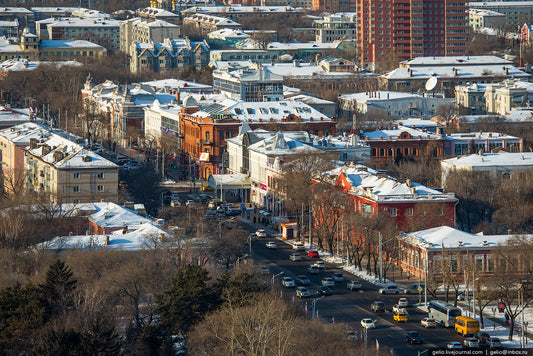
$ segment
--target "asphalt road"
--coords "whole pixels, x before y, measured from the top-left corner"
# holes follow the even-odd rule
[[[430,347],[445,347],[448,342],[455,341],[464,342],[463,338],[456,334],[452,328],[424,329],[420,324],[420,320],[428,315],[413,307],[408,308],[409,317],[407,323],[398,323],[393,320],[392,307],[400,297],[407,297],[410,305],[418,303],[418,296],[392,295],[382,295],[378,293],[378,287],[362,280],[363,287],[361,292],[348,290],[345,282],[337,282],[335,287],[331,287],[332,295],[320,299],[316,304],[318,311],[319,318],[327,322],[339,322],[346,323],[352,330],[361,332],[360,321],[365,318],[371,318],[376,320],[376,328],[368,331],[367,341],[368,345],[375,345],[377,339],[381,347],[386,346],[394,349],[397,355],[406,356],[417,355],[418,351],[422,351]],[[265,265],[269,267],[270,277],[279,273],[284,272],[275,278],[275,285],[285,298],[303,305],[307,302],[308,312],[308,317],[311,318],[312,310],[312,300],[319,297],[313,294],[321,284],[321,279],[325,277],[332,277],[333,272],[342,272],[346,280],[352,279],[359,280],[356,277],[331,265],[326,264],[326,270],[314,275],[307,273],[307,266],[317,261],[306,256],[304,251],[297,251],[303,256],[303,260],[295,262],[289,260],[289,254],[295,252],[291,246],[282,241],[272,238],[266,238],[253,242],[253,258],[258,265]],[[282,288],[281,283],[281,278],[286,276],[295,277],[303,274],[309,277],[311,284],[308,288],[311,292],[311,298],[300,300],[295,293],[295,288]],[[419,331],[425,342],[421,345],[410,345],[405,342],[406,331]],[[383,301],[386,306],[386,313],[373,313],[370,309],[371,303],[377,300]],[[269,249],[264,246],[269,241],[276,241],[277,249]]]

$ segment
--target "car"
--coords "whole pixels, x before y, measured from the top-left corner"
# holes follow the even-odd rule
[[[361,320],[361,327],[364,329],[372,329],[376,328],[375,321],[371,319],[367,318]]]
[[[250,236],[250,240],[253,241],[257,241],[258,239],[257,234],[255,232],[251,232],[249,236]]]
[[[408,320],[408,318],[407,313],[399,312],[400,313],[395,313],[393,317],[393,320],[399,322],[407,322]]]
[[[296,290],[296,296],[300,298],[309,298],[311,295],[308,289],[304,287],[298,287]]]
[[[318,267],[319,266],[317,266],[313,264],[313,265],[308,266],[308,268],[307,268],[309,273],[312,274],[318,274],[320,271]]]
[[[357,281],[352,280],[347,282],[347,289],[351,290],[352,291],[357,290],[361,290],[362,288],[362,283],[361,283]]]
[[[293,253],[289,255],[289,259],[292,261],[300,261],[302,260],[302,256],[300,254],[296,253]]]
[[[266,238],[267,236],[267,234],[265,230],[259,229],[261,230],[257,230],[256,233],[259,239],[260,238]]]
[[[332,293],[329,287],[325,286],[322,286],[317,289],[317,294],[321,295],[325,295],[328,296],[332,294]]]
[[[395,285],[388,285],[384,287],[379,289],[379,293],[382,294],[398,294],[399,292],[399,290],[397,286]]]
[[[305,249],[305,247],[303,243],[298,242],[293,245],[293,249],[299,251],[304,251]]]
[[[301,286],[310,285],[310,281],[308,277],[304,275],[298,275],[296,279],[298,284],[303,285]]]
[[[325,263],[322,261],[318,261],[313,264],[317,266],[319,270],[324,270],[325,268]]]
[[[468,338],[464,340],[464,346],[470,348],[479,348],[479,343],[477,339],[472,337],[473,338]]]
[[[335,282],[333,278],[325,277],[327,278],[323,278],[321,281],[322,286],[331,287],[333,287],[335,284]]]
[[[272,241],[270,241],[265,244],[266,248],[272,249],[276,249],[277,247],[276,243]]]
[[[319,254],[317,250],[309,250],[308,252],[308,256],[314,258],[319,258]]]
[[[374,301],[371,305],[371,310],[375,313],[380,312],[384,312],[385,310],[385,306],[384,302],[380,301]]]
[[[449,342],[446,347],[449,349],[462,349],[463,347],[461,343],[459,342]]]
[[[437,324],[437,323],[435,319],[426,317],[421,320],[421,326],[423,326],[426,328],[436,328]]]
[[[192,206],[193,206],[194,202],[195,201],[190,199],[186,201],[185,206],[189,207]]]
[[[177,200],[171,200],[170,203],[171,207],[175,207],[173,208],[179,207],[181,206],[181,202],[180,201],[176,199]]]
[[[232,210],[228,210],[225,212],[226,216],[237,216],[241,214],[241,211],[237,209],[230,209]]]
[[[408,300],[406,299],[408,298],[400,298],[398,302],[398,305],[401,307],[407,307],[409,304]]]
[[[406,308],[401,306],[397,304],[392,307],[393,314],[394,313],[406,313],[407,315],[407,311]]]
[[[425,285],[416,283],[417,284],[413,284],[408,287],[404,289],[404,293],[407,294],[416,294],[423,293],[425,288]],[[420,288],[420,292],[419,290]]]
[[[333,276],[334,281],[337,282],[343,282],[344,280],[342,273],[334,273]]]
[[[295,287],[295,281],[290,277],[283,277],[282,281],[282,285],[287,288],[290,288]]]
[[[496,337],[491,337],[487,342],[488,346],[491,348],[501,348],[502,346],[500,339]]]
[[[265,265],[261,265],[260,267],[259,265],[259,269],[261,273],[262,274],[269,274],[269,268]]]
[[[491,336],[488,333],[480,331],[474,334],[474,336],[477,340],[480,345],[486,345]]]
[[[408,331],[406,335],[406,342],[412,344],[422,344],[423,342],[423,340],[419,332],[415,331]]]

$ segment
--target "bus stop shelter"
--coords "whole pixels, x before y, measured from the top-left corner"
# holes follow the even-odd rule
[[[245,174],[238,173],[234,174],[214,174],[209,177],[208,182],[208,186],[214,189],[216,195],[223,201],[238,201],[242,203],[249,203],[250,199],[250,178]]]

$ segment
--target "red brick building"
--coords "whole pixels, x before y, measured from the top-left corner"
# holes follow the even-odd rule
[[[356,0],[356,10],[359,20],[358,24],[359,44],[358,48],[363,66],[368,69],[375,69],[377,64],[396,52],[401,60],[424,56],[456,56],[465,54],[466,48],[467,35],[469,30],[467,13],[468,7],[466,1],[436,0]],[[330,0],[339,3],[341,0]]]
[[[351,212],[355,212],[363,215],[374,216],[382,216],[394,222],[399,230],[407,232],[441,226],[455,227],[455,205],[457,201],[453,193],[443,193],[420,184],[408,181],[400,182],[393,178],[361,165],[341,167],[327,173],[331,183],[341,187],[345,193],[349,195]]]
[[[413,160],[432,158],[440,158],[444,157],[444,139],[440,134],[436,134],[421,130],[404,127],[381,130],[363,133],[361,138],[371,147],[371,160],[379,166],[386,163],[397,162],[404,159]]]

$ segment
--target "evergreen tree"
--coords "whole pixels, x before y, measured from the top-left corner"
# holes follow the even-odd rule
[[[158,312],[161,316],[162,324],[172,332],[186,332],[190,327],[203,318],[206,313],[214,309],[218,303],[218,296],[207,284],[210,278],[206,269],[196,265],[187,265],[180,268],[173,279],[171,287],[162,293],[156,296],[156,302],[158,305]]]
[[[81,334],[71,329],[67,330],[60,330],[56,331],[52,329],[47,331],[43,336],[39,345],[34,349],[33,354],[43,356],[75,356],[82,355],[81,346],[82,339]]]
[[[84,353],[88,355],[116,355],[120,352],[121,346],[119,338],[113,326],[106,322],[101,317],[97,317],[92,321],[87,329],[82,336],[82,345]]]
[[[57,314],[62,312],[67,308],[72,305],[72,292],[76,289],[77,280],[71,278],[73,274],[70,267],[66,266],[64,262],[58,260],[49,267],[45,283],[40,286],[49,303],[52,312]]]

